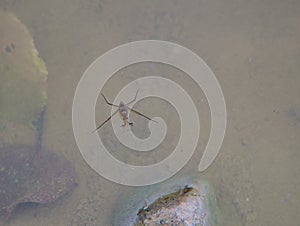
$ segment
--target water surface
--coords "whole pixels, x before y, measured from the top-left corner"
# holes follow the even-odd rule
[[[0,0],[1,7],[16,14],[25,25],[29,28],[41,57],[45,60],[49,72],[48,81],[48,101],[43,142],[45,148],[53,150],[67,157],[74,165],[78,174],[79,185],[71,194],[55,203],[37,207],[20,206],[15,213],[13,219],[6,225],[85,225],[110,225],[112,214],[120,196],[132,189],[108,181],[93,171],[82,158],[76,145],[72,130],[71,115],[73,97],[77,83],[90,63],[106,51],[118,45],[137,40],[148,39],[157,39],[175,42],[191,49],[205,60],[214,72],[223,90],[227,105],[228,121],[225,139],[220,153],[213,165],[202,175],[214,185],[225,225],[297,225],[300,221],[299,211],[300,207],[300,151],[300,113],[300,65],[300,2],[291,0],[285,1],[274,0],[260,1],[231,0],[189,1],[143,1],[133,0],[123,1],[77,0],[55,1],[38,0],[14,1]],[[208,105],[204,95],[195,83],[181,72],[166,66],[148,63],[131,66],[117,73],[106,85],[103,91],[112,101],[116,94],[124,85],[141,76],[158,75],[173,79],[187,89],[197,106],[201,121],[201,135],[196,154],[179,174],[187,175],[197,172],[197,167],[209,135],[210,121]],[[138,103],[136,107],[152,116],[159,115],[165,118],[172,131],[179,129],[178,116],[172,107],[163,101],[150,98]],[[116,142],[112,142],[113,138],[109,123],[98,134],[108,134],[106,139],[116,157],[128,161],[126,151]],[[172,132],[161,146],[158,155],[151,156],[149,162],[165,157],[175,144],[178,134]],[[134,115],[136,126],[132,129],[142,137],[148,136],[146,121]],[[103,100],[99,99],[96,120],[101,123],[109,114],[110,110]],[[145,162],[144,156],[138,155],[134,161]]]

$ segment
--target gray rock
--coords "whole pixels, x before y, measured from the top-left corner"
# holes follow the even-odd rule
[[[114,221],[114,226],[133,225],[190,225],[213,226],[217,226],[222,225],[219,209],[217,205],[216,198],[212,186],[207,181],[203,181],[196,177],[190,177],[186,178],[169,180],[161,184],[139,188],[133,193],[126,196],[120,203],[115,212]]]

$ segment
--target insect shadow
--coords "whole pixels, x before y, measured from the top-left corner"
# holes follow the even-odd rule
[[[120,126],[126,126],[126,124],[130,124],[128,125],[133,126],[133,122],[130,122],[128,118],[129,114],[129,110],[147,119],[155,122],[158,123],[158,122],[143,114],[139,112],[132,108],[128,107],[128,106],[136,100],[138,93],[139,90],[137,90],[135,97],[131,101],[126,104],[122,101],[121,101],[119,105],[115,105],[108,101],[106,97],[105,97],[103,93],[101,93],[106,103],[111,106],[119,108],[109,117],[101,124],[95,129],[91,132],[93,133],[97,131],[99,129],[107,122],[108,122],[118,111],[120,115],[124,123],[124,124]]]

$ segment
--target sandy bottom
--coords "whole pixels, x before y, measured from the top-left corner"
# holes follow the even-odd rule
[[[300,1],[291,0],[285,1],[276,0],[262,1],[231,0],[147,1],[134,0],[128,1],[88,0],[38,0],[16,1],[0,0],[0,7],[13,12],[26,24],[33,36],[36,46],[47,65],[49,73],[48,84],[48,101],[43,141],[45,148],[62,154],[72,162],[78,174],[78,187],[64,198],[55,203],[43,206],[23,205],[17,209],[9,225],[110,225],[114,209],[120,197],[133,188],[122,186],[109,181],[100,176],[90,168],[81,155],[75,141],[72,128],[72,101],[77,84],[86,69],[95,59],[106,51],[121,44],[136,40],[149,39],[157,39],[175,42],[189,48],[202,57],[214,72],[224,92],[228,112],[227,130],[220,154],[208,170],[201,174],[214,185],[225,225],[247,225],[251,226],[280,225],[293,226],[299,224],[300,194],[300,100],[300,45]],[[184,175],[196,173],[199,161],[208,139],[210,128],[209,107],[204,95],[197,85],[183,73],[167,66],[149,63],[130,66],[120,71],[106,84],[103,91],[111,100],[125,84],[141,76],[162,75],[175,81],[184,87],[193,99],[200,114],[201,126],[201,133],[197,151],[191,160],[179,174]],[[173,108],[162,100],[146,99],[135,106],[136,108],[153,116],[160,115],[164,117],[171,129],[166,141],[157,149],[158,153],[150,157],[150,163],[170,154],[178,138],[178,116]],[[117,143],[113,135],[109,123],[98,133],[107,139],[107,143],[113,147],[112,153],[118,158],[140,163],[144,163],[144,155],[128,157],[130,153]],[[134,115],[135,126],[132,131],[146,137],[148,132],[146,121]],[[109,114],[109,108],[99,97],[96,120],[101,123]]]

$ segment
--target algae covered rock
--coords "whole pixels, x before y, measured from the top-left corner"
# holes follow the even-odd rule
[[[46,92],[47,72],[45,64],[39,56],[32,39],[26,27],[13,15],[7,12],[0,10],[0,212],[5,218],[9,217],[17,205],[21,203],[33,202],[42,204],[52,202],[56,200],[73,188],[75,184],[75,172],[71,164],[61,156],[58,156],[51,152],[46,152],[42,149],[41,140],[43,129],[43,117],[45,109],[47,96]]]
[[[196,177],[190,177],[186,178],[169,180],[160,184],[137,189],[134,193],[127,195],[121,202],[116,209],[114,217],[114,226],[129,225],[182,225],[219,226],[223,224],[221,224],[220,214],[215,195],[212,186],[207,181],[203,181]]]
[[[47,71],[43,60],[38,56],[38,52],[35,47],[31,36],[26,27],[13,15],[0,9],[0,97],[0,146],[19,143],[30,145],[36,144],[37,134],[36,123],[46,104],[46,89]]]

